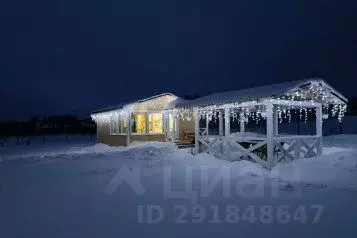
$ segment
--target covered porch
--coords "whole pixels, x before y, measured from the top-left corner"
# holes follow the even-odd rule
[[[302,157],[314,157],[322,154],[322,107],[321,103],[313,102],[302,102],[270,99],[259,102],[252,101],[239,104],[227,104],[216,107],[195,108],[195,153],[200,153],[207,152],[221,159],[232,161],[244,159],[252,160],[267,168],[271,168],[279,162],[283,160],[293,160]],[[315,112],[316,118],[316,127],[314,135],[283,135],[279,134],[279,113],[278,108],[288,108],[291,110],[309,109]],[[248,112],[266,123],[266,134],[245,132]],[[218,134],[210,134],[210,118],[214,114],[218,115],[218,122],[219,126]],[[240,132],[231,133],[231,119],[237,116],[238,114],[238,120],[240,128]],[[205,123],[204,128],[200,122],[202,118]]]
[[[290,161],[300,158],[316,157],[322,154],[323,119],[335,118],[338,123],[342,121],[346,108],[347,99],[342,95],[322,80],[303,80],[298,81],[260,87],[256,88],[225,92],[211,95],[181,104],[184,111],[190,106],[193,111],[195,134],[195,142],[194,153],[208,153],[218,158],[230,161],[243,160],[251,160],[269,169],[282,161]],[[297,133],[290,130],[282,130],[302,123],[311,127],[308,133]],[[252,127],[258,131],[251,131]]]

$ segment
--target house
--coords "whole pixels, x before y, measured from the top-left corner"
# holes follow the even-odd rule
[[[303,157],[313,157],[322,154],[322,128],[323,120],[335,116],[340,122],[346,112],[347,98],[321,79],[307,79],[247,89],[217,93],[192,100],[184,100],[172,94],[167,93],[140,100],[130,102],[92,112],[92,118],[97,122],[97,132],[98,142],[113,145],[120,145],[125,146],[134,141],[168,141],[184,143],[189,143],[194,140],[194,153],[207,152],[219,158],[232,161],[234,160],[247,159],[254,161],[269,169],[282,160],[291,160]],[[313,117],[315,122],[313,135],[296,135],[279,132],[282,123],[289,123],[293,120],[306,122]],[[247,132],[247,127],[252,121],[259,125],[263,125],[264,130],[257,133]],[[237,132],[230,129],[234,127],[239,127]]]
[[[189,139],[186,134],[191,133],[193,136],[194,130],[194,123],[193,119],[185,118],[181,118],[171,109],[167,109],[169,105],[174,102],[178,102],[183,100],[170,93],[164,93],[162,94],[153,96],[149,98],[142,99],[120,104],[115,106],[102,109],[92,112],[92,118],[97,124],[97,142],[115,146],[125,146],[134,141],[178,141],[176,140],[184,141]]]

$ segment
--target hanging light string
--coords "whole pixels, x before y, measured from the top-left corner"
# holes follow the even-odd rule
[[[306,86],[297,88],[281,96],[276,98],[277,99],[297,101],[314,102],[319,102],[323,104],[323,112],[325,119],[330,115],[333,118],[337,118],[339,122],[341,122],[347,110],[347,105],[339,98],[332,94],[330,90],[316,83],[312,83]],[[100,113],[91,115],[92,119],[97,122],[109,122],[111,118],[120,116],[124,117],[130,108],[135,108],[135,111],[144,111],[148,108],[155,110],[162,110],[164,105],[173,99],[169,96],[165,96],[134,104],[129,105],[123,109]],[[254,121],[258,124],[261,121],[266,119],[265,106],[250,105],[245,107],[244,105],[239,108],[231,108],[229,112],[234,121],[240,121],[240,113],[244,113],[245,122]],[[292,122],[292,110],[298,110],[299,116],[297,117],[307,123],[310,114],[313,112],[311,108],[303,108],[297,109],[287,105],[277,105],[276,109],[279,123],[288,122]],[[204,105],[198,109],[199,118],[205,118],[208,116],[209,121],[217,120],[219,116],[218,110],[223,110],[219,107],[223,104],[215,104],[213,105]],[[192,108],[186,108],[181,107],[174,109],[182,120],[193,117],[193,112]],[[235,103],[239,103],[238,99]]]

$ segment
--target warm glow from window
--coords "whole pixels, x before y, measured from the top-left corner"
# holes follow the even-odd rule
[[[154,133],[152,134],[159,133],[163,133],[163,115],[161,114],[155,113],[157,114],[149,114],[149,133]]]
[[[169,116],[169,132],[174,132],[174,121],[173,114],[170,113]]]
[[[132,127],[133,131],[132,131],[133,133],[144,134],[146,131],[146,119],[145,114],[134,114],[133,117]]]

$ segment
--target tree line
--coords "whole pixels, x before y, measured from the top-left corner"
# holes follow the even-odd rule
[[[0,122],[0,137],[21,136],[31,136],[44,135],[67,134],[92,134],[96,133],[96,126],[94,122],[89,118],[85,119],[80,119],[75,116],[71,115],[59,115],[55,116],[42,116],[44,117],[37,116],[31,117],[31,119],[27,121],[23,122],[17,121],[4,121]]]

